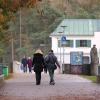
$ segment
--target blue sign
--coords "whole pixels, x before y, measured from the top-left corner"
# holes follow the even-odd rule
[[[67,41],[65,36],[62,36],[61,39],[61,44],[66,44]]]
[[[83,52],[71,52],[70,55],[70,59],[71,65],[82,65],[83,63]]]

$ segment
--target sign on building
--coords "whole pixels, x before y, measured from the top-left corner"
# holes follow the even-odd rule
[[[83,52],[71,52],[70,55],[70,61],[71,65],[82,65],[83,63]]]
[[[62,36],[61,38],[61,42],[62,46],[64,44],[66,44],[67,40],[66,41],[66,36]]]

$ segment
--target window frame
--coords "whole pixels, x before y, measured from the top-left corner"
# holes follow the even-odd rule
[[[74,46],[74,40],[70,39],[67,39],[69,40],[65,40],[67,41],[66,44],[60,44],[61,40],[58,40],[58,47],[65,47],[73,48]],[[62,46],[60,46],[60,45],[61,45]]]
[[[81,47],[85,48],[84,47],[86,48],[91,47],[91,40],[87,40],[87,39],[82,40],[80,39],[81,40],[77,40],[75,41],[76,47],[76,48]]]

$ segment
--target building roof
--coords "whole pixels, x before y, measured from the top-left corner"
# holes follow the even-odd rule
[[[63,35],[61,34],[65,35],[69,36],[67,35],[72,36],[93,36],[94,34],[94,32],[100,32],[100,19],[64,19],[58,26],[54,31],[55,32],[51,33],[51,36],[59,35]]]

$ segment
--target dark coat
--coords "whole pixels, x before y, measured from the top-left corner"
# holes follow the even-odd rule
[[[23,65],[23,66],[27,66],[27,58],[23,58],[21,62]]]
[[[57,67],[57,65],[60,69],[60,64],[58,62],[57,57],[53,54],[55,53],[49,53],[45,58],[45,63],[48,70],[53,69],[55,70]]]
[[[30,59],[27,60],[28,67],[32,67],[32,60]]]
[[[35,55],[34,53],[33,60],[32,64],[34,68],[34,72],[42,72],[44,67],[44,59],[42,54],[38,53],[36,53]]]

